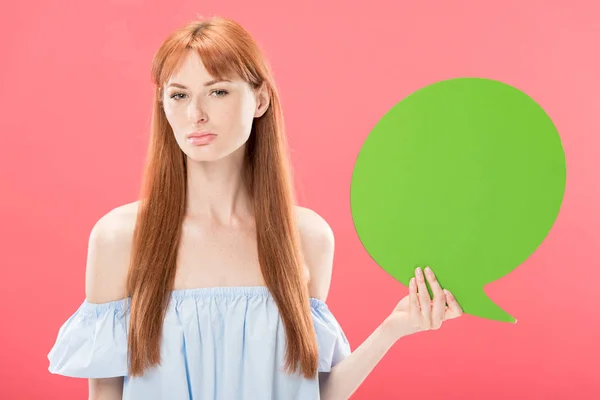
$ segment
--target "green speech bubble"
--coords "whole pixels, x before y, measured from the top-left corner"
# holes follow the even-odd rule
[[[435,272],[442,286],[452,291],[466,314],[504,322],[517,322],[484,293],[484,285],[506,275],[526,260],[544,240],[557,217],[563,198],[566,181],[566,163],[560,137],[550,118],[539,105],[523,92],[498,81],[476,78],[459,78],[436,83],[414,92],[394,106],[376,125],[362,146],[353,172],[350,197],[353,220],[360,240],[371,257],[394,278],[407,285],[416,267],[429,265]]]

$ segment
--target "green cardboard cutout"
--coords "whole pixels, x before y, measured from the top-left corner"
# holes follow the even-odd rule
[[[484,292],[484,285],[505,275],[523,263],[538,247],[548,234],[559,212],[566,184],[566,164],[560,137],[551,120],[541,107],[523,92],[498,81],[476,78],[462,78],[438,82],[413,93],[393,107],[376,125],[364,143],[356,162],[351,185],[351,209],[356,230],[363,245],[372,258],[395,279],[407,285],[417,266],[431,266],[442,286],[453,292],[465,313],[497,321],[516,322],[514,318],[493,302]]]

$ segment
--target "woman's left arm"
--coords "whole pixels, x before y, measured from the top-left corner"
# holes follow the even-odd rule
[[[357,348],[346,358],[332,368],[330,372],[320,373],[319,379],[321,399],[327,400],[338,399],[347,399],[353,394],[396,341],[397,338],[386,320]]]
[[[389,317],[351,354],[332,368],[330,372],[322,375],[320,383],[321,399],[326,400],[346,400],[353,394],[396,341],[403,337],[422,331],[439,329],[444,320],[452,319],[462,315],[462,310],[450,292],[441,288],[430,268],[426,268],[426,275],[434,294],[433,302],[427,290],[422,270],[418,268],[416,278],[412,278],[409,285],[409,294],[399,302]]]

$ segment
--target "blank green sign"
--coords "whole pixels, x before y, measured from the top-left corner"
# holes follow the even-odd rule
[[[517,322],[514,318],[488,298],[483,286],[505,275],[525,261],[544,240],[556,219],[563,197],[566,180],[565,156],[557,130],[544,110],[524,93],[503,83],[486,79],[462,78],[439,82],[419,90],[398,103],[379,121],[365,141],[357,159],[351,183],[351,206],[355,227],[362,243],[372,258],[394,278],[406,285],[414,274],[415,267],[428,265],[435,271],[442,286],[453,292],[465,313],[498,321]]]

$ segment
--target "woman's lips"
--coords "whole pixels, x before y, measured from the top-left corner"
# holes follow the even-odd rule
[[[193,145],[201,146],[209,144],[215,139],[217,135],[215,134],[208,133],[206,134],[193,134],[188,136],[188,142]]]

